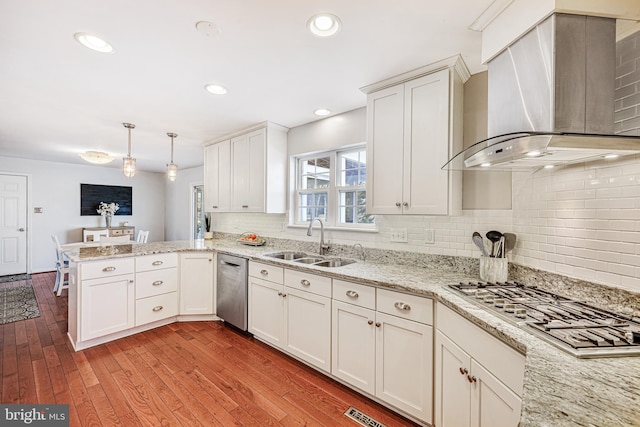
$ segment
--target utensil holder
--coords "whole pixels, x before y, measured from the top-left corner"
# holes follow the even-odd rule
[[[213,232],[205,232],[204,234],[204,238],[205,240],[209,240],[213,239]]]
[[[506,282],[508,277],[508,258],[500,258],[481,256],[480,259],[480,280],[487,282]]]

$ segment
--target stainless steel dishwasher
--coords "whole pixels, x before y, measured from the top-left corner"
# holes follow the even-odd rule
[[[246,332],[248,323],[247,316],[248,289],[247,285],[248,263],[247,259],[240,257],[219,253],[217,259],[217,309],[216,314],[226,322]]]

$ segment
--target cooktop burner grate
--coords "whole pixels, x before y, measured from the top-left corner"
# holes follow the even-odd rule
[[[516,282],[495,283],[469,282],[449,286],[468,300],[488,309],[502,318],[540,337],[579,358],[587,358],[640,355],[640,320],[627,316],[594,307],[588,304],[545,291],[534,286],[526,286]]]

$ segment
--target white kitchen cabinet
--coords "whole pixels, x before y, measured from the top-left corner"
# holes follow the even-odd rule
[[[432,301],[426,298],[380,289],[376,289],[375,310],[372,309],[367,287],[342,281],[334,280],[334,288],[332,340],[332,375],[422,420],[432,424],[433,348]]]
[[[180,254],[180,315],[201,315],[210,316],[214,314],[215,301],[214,292],[214,285],[215,269],[214,254],[209,252],[188,252]]]
[[[518,425],[521,415],[521,398],[524,376],[524,357],[515,351],[472,324],[443,305],[439,305],[436,338],[435,364],[436,388],[436,425],[444,427],[487,427],[491,426],[504,427],[514,427]]]
[[[371,85],[362,89],[367,95],[367,158],[368,162],[367,193],[367,214],[404,214],[443,215],[457,213],[461,207],[461,174],[440,169],[462,146],[462,96],[463,82],[457,70],[464,69],[459,60],[454,65],[440,70],[436,67],[417,69],[414,78],[404,75]]]
[[[231,159],[230,140],[225,140],[204,148],[204,173],[205,177],[204,192],[204,210],[207,212],[229,212],[231,200]]]
[[[135,289],[134,262],[132,258],[91,262],[80,266],[77,271],[79,278],[78,298],[79,302],[79,328],[78,341],[84,341],[125,330],[135,326]]]
[[[287,128],[269,122],[265,122],[256,126],[228,136],[221,140],[205,147],[205,199],[208,211],[219,212],[228,211],[235,212],[285,213],[286,209],[287,193]],[[217,200],[218,209],[213,208]],[[207,164],[213,165],[210,169]]]
[[[250,262],[249,273],[249,331],[255,336],[324,371],[330,372],[331,360],[331,279],[324,277],[292,270],[283,269],[265,264]]]

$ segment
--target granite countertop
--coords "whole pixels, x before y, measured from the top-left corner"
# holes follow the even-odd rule
[[[232,240],[217,240],[209,241],[195,240],[73,248],[64,252],[72,262],[80,262],[121,257],[139,256],[160,253],[192,251],[216,251],[243,256],[253,260],[321,274],[333,277],[422,295],[436,299],[525,355],[525,373],[521,422],[521,426],[640,426],[640,357],[626,357],[591,359],[579,359],[553,346],[462,298],[448,288],[449,284],[479,279],[470,273],[453,271],[445,266],[426,268],[420,266],[387,264],[369,261],[359,262],[336,268],[327,268],[298,264],[264,256],[264,254],[284,250],[273,246],[259,247],[241,245]],[[289,245],[288,250],[299,249]]]

